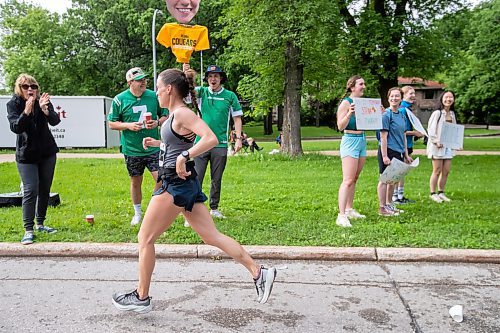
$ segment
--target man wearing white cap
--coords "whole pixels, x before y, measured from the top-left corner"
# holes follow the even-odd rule
[[[141,222],[142,216],[141,204],[142,198],[142,185],[144,169],[148,168],[156,182],[158,174],[159,164],[159,147],[149,147],[146,151],[142,145],[143,138],[148,137],[159,139],[159,133],[158,128],[167,118],[167,110],[160,108],[155,92],[146,88],[147,82],[146,76],[141,68],[136,67],[129,70],[126,74],[126,78],[129,89],[126,90],[114,97],[108,117],[109,125],[111,129],[121,131],[120,139],[121,143],[120,150],[124,155],[127,168],[131,181],[130,191],[134,210],[134,215],[131,221],[131,225],[135,225]]]

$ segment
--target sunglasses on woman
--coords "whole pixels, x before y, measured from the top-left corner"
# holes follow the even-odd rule
[[[20,85],[23,90],[28,90],[30,88],[33,90],[37,90],[39,88],[38,85],[34,84],[29,85],[27,84],[24,84]]]

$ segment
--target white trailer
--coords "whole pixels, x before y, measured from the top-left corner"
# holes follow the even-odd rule
[[[111,107],[112,98],[101,96],[52,96],[51,101],[54,107],[55,111],[59,114],[61,121],[58,125],[53,127],[49,126],[59,148],[84,148],[115,147],[120,145],[119,131],[110,130],[108,126],[107,115]],[[11,96],[0,96],[0,148],[15,148],[16,140],[16,135],[10,130],[10,126],[7,117],[7,103],[11,98]]]

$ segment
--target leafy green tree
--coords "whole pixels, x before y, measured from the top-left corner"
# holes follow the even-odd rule
[[[375,0],[371,1],[349,0],[337,0],[340,12],[346,32],[343,36],[342,50],[345,67],[351,69],[352,73],[358,73],[368,76],[368,85],[370,85],[371,79],[375,79],[377,91],[386,106],[387,104],[386,92],[392,87],[397,85],[397,76],[401,75],[427,77],[435,75],[436,69],[433,65],[441,63],[443,53],[439,40],[439,36],[435,36],[428,28],[429,24],[440,15],[455,11],[463,5],[464,1],[458,0],[431,1],[425,0]]]
[[[446,72],[444,80],[457,95],[456,105],[462,122],[481,123],[500,123],[500,117],[498,111],[500,107],[499,93],[500,89],[500,28],[500,0],[493,0],[484,3],[470,14],[467,28],[468,34],[462,37],[455,50],[456,55],[452,59],[452,66]]]
[[[44,87],[49,88],[52,94],[69,95],[98,95],[113,96],[126,87],[125,76],[126,70],[137,65],[152,74],[152,56],[151,23],[154,10],[157,6],[163,9],[165,3],[152,0],[121,0],[109,1],[87,0],[74,0],[71,8],[62,17],[32,5],[16,0],[9,0],[1,7],[0,22],[3,30],[1,62],[7,77],[7,83],[11,85],[19,73],[28,72],[34,75]],[[175,66],[180,67],[168,49],[158,46],[158,69]],[[167,17],[158,17],[156,31],[166,22]]]
[[[2,29],[0,60],[6,76],[6,84],[10,93],[18,74],[27,73],[34,75],[39,82],[43,90],[53,93],[58,93],[63,90],[67,80],[64,71],[64,65],[67,53],[67,43],[68,27],[61,23],[59,15],[50,13],[39,8],[35,8],[25,3],[16,1],[8,1],[0,7],[0,22]]]
[[[80,32],[78,39],[76,39],[70,56],[73,66],[72,70],[77,72],[81,78],[87,78],[86,73],[91,73],[92,77],[82,82],[82,87],[86,94],[105,94],[112,97],[126,86],[125,77],[126,70],[137,65],[152,74],[152,54],[151,23],[155,8],[164,9],[164,3],[152,0],[119,0],[111,1],[89,0],[74,0],[72,8],[68,12],[67,21],[75,30]],[[158,69],[175,66],[175,59],[170,51],[158,45]],[[158,31],[167,19],[158,15],[156,31]]]
[[[238,86],[238,92],[245,98],[250,99],[257,113],[266,114],[270,107],[284,103],[283,134],[282,150],[293,157],[302,154],[300,127],[300,104],[305,82],[309,77],[320,81],[322,75],[326,76],[334,71],[328,47],[335,44],[335,38],[339,31],[339,26],[334,3],[326,0],[316,1],[282,1],[278,4],[274,2],[233,0],[225,11],[222,37],[230,39],[224,55],[228,64],[250,69],[250,72],[243,76]],[[315,61],[308,61],[314,57]]]

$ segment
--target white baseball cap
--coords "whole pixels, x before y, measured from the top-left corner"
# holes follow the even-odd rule
[[[145,77],[146,75],[142,69],[138,67],[135,67],[126,72],[126,78],[127,82],[134,80],[139,80]]]

